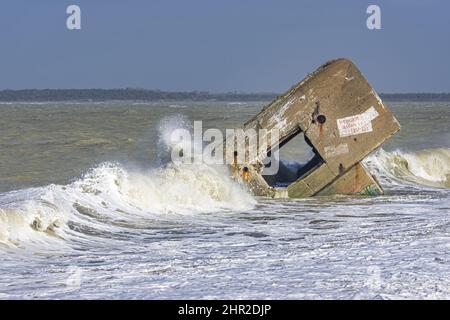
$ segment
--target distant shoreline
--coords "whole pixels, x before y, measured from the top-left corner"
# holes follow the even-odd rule
[[[225,101],[269,101],[274,99],[280,94],[274,93],[243,93],[239,92],[217,93],[212,93],[201,91],[179,92],[172,92],[156,90],[136,89],[25,89],[21,90],[0,90],[0,102],[45,102],[68,101],[108,101],[112,100],[125,101]],[[386,101],[450,101],[450,93],[386,93],[379,96]]]

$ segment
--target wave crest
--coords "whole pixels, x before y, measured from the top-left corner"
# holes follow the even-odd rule
[[[119,227],[139,225],[143,219],[170,219],[171,215],[199,214],[224,211],[237,211],[251,209],[257,202],[241,185],[232,180],[227,168],[219,166],[195,165],[179,165],[169,164],[160,168],[146,171],[130,170],[117,163],[104,163],[92,169],[80,179],[66,186],[52,185],[45,187],[15,191],[4,194],[0,198],[0,243],[17,245],[25,241],[39,242],[48,239],[48,235],[64,238],[71,232],[83,232],[87,230],[96,230],[94,234],[111,233],[117,232]]]
[[[442,188],[450,188],[450,149],[446,148],[435,148],[433,149],[428,149],[412,152],[406,152],[398,150],[390,152],[381,149],[364,160],[364,164],[376,175],[389,182],[395,181],[400,182],[404,181],[420,185]]]

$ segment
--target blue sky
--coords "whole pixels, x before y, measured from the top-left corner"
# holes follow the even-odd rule
[[[0,89],[41,88],[106,88],[135,87],[166,90],[180,90],[282,92],[327,60],[339,57],[347,57],[354,60],[378,92],[450,92],[450,0],[392,0],[388,1],[336,0],[295,1],[275,0],[127,0],[87,0],[77,1],[55,0],[2,0],[0,6]],[[69,31],[66,27],[66,7],[71,4],[78,4],[81,8],[82,30]],[[381,6],[382,30],[367,30],[366,25],[366,9],[370,3]]]

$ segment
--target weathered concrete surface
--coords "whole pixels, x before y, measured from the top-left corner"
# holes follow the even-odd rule
[[[315,169],[300,177],[286,188],[271,187],[262,176],[262,161],[270,150],[263,150],[251,159],[248,153],[245,164],[236,164],[231,167],[235,177],[243,180],[256,195],[274,197],[286,195],[293,198],[333,194],[382,194],[382,189],[373,177],[366,172],[360,161],[400,129],[400,125],[390,111],[383,103],[355,65],[347,59],[338,59],[326,63],[267,106],[258,114],[243,125],[242,129],[267,129],[267,136],[274,130],[279,130],[280,136],[279,143],[281,145],[302,131],[321,159]],[[267,137],[259,135],[259,140]]]
[[[322,196],[337,194],[344,194],[348,195],[352,194],[369,195],[371,196],[383,194],[383,190],[374,177],[369,174],[360,163],[358,163],[354,166],[344,174],[336,179],[335,181],[328,185],[317,193],[315,194]]]

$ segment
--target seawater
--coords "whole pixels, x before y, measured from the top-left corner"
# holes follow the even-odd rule
[[[200,165],[174,165],[167,161],[168,152],[167,135],[176,127],[188,127],[195,120],[202,120],[204,128],[234,128],[258,112],[266,102],[111,102],[0,103],[0,299],[52,299],[56,298],[105,299],[202,299],[207,298],[266,299],[363,299],[450,299],[450,102],[386,102],[402,125],[402,130],[364,161],[364,165],[383,185],[386,195],[378,197],[334,196],[296,200],[255,198],[244,187],[232,180],[225,167]],[[308,151],[293,147],[286,149],[285,156],[290,160],[304,157]]]

